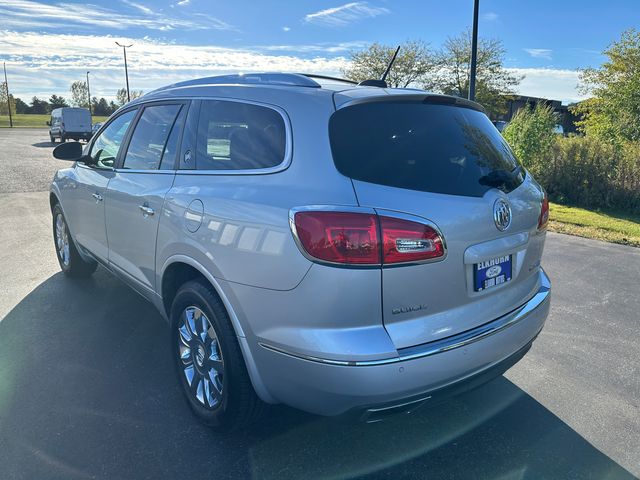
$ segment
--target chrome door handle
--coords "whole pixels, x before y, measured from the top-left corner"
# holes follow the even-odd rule
[[[139,208],[142,212],[145,217],[154,215],[155,211],[153,209],[146,205],[140,205]]]
[[[102,201],[103,199],[103,198],[99,193],[95,193],[91,195],[93,196],[93,197],[96,201],[96,203]]]

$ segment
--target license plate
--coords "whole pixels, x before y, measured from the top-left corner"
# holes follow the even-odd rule
[[[512,279],[512,255],[507,255],[474,264],[474,291],[482,291],[505,283]]]

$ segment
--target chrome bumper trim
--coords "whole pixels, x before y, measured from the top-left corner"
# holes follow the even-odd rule
[[[541,283],[540,287],[530,300],[511,312],[485,324],[446,338],[423,344],[398,350],[398,355],[393,357],[373,360],[353,361],[329,359],[289,352],[277,347],[260,342],[259,345],[269,350],[297,358],[331,365],[344,366],[372,366],[389,364],[422,358],[462,347],[476,342],[500,332],[520,322],[544,303],[549,298],[551,286],[550,281],[543,269],[541,269]]]

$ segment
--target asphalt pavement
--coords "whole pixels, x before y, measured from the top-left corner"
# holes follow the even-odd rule
[[[219,435],[196,422],[178,388],[170,355],[169,329],[152,306],[101,268],[90,280],[72,281],[60,274],[53,247],[47,188],[55,170],[66,165],[52,158],[46,130],[0,129],[0,356],[0,479],[148,478],[368,479],[451,478],[498,479],[627,479],[640,474],[640,249],[549,233],[543,263],[553,282],[552,310],[546,326],[526,357],[503,377],[440,405],[428,405],[410,415],[399,415],[379,424],[364,424],[318,417],[276,406],[263,421],[246,432]]]

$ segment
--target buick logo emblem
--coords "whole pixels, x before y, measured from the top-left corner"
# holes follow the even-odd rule
[[[507,200],[500,198],[495,201],[493,209],[494,222],[498,230],[502,231],[506,230],[509,226],[511,222],[512,215],[510,206]]]

